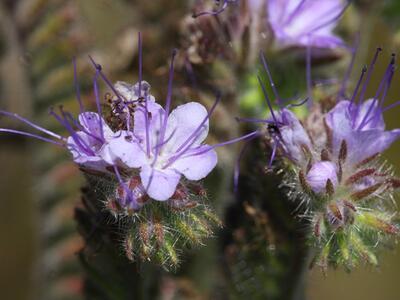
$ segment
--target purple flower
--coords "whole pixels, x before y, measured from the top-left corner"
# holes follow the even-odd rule
[[[332,151],[334,155],[338,155],[342,142],[345,141],[347,145],[348,160],[352,163],[356,164],[385,150],[395,141],[400,137],[400,129],[386,131],[383,116],[384,112],[400,103],[395,103],[384,108],[385,97],[390,86],[394,72],[394,55],[391,60],[381,81],[374,97],[368,100],[364,100],[365,93],[376,61],[379,53],[382,49],[378,49],[371,63],[363,86],[359,94],[357,94],[366,71],[367,70],[363,69],[360,79],[350,100],[341,99],[331,111],[326,115],[326,122],[331,131],[332,145]]]
[[[333,145],[333,151],[336,155],[339,152],[342,141],[346,140],[349,155],[348,159],[353,163],[357,163],[376,154],[380,153],[387,149],[390,145],[400,137],[400,129],[396,129],[389,131],[385,131],[385,125],[382,116],[382,111],[379,107],[377,102],[373,99],[369,99],[356,107],[351,105],[351,101],[342,100],[327,114],[326,121],[332,131]]]
[[[81,131],[71,132],[71,136],[67,138],[66,148],[72,153],[74,162],[91,169],[104,170],[110,160],[107,149],[109,141],[113,139],[115,135],[105,122],[103,118],[96,113],[92,112],[85,112],[80,114],[78,118]]]
[[[313,165],[307,174],[306,179],[312,190],[317,193],[325,192],[328,179],[332,183],[333,187],[337,187],[338,181],[336,166],[335,164],[329,161],[322,161],[314,164]]]
[[[86,112],[83,106],[77,81],[76,65],[74,60],[74,74],[76,94],[80,109],[80,113],[77,121],[70,112],[66,112],[61,106],[58,115],[52,108],[49,113],[68,131],[69,135],[67,138],[61,136],[55,133],[43,128],[16,114],[0,111],[0,114],[16,119],[43,133],[48,137],[28,132],[10,129],[0,128],[0,132],[8,132],[31,137],[55,144],[67,148],[73,156],[74,162],[86,168],[101,171],[106,171],[106,166],[110,165],[111,160],[108,156],[108,142],[112,140],[119,133],[114,133],[109,127],[101,116],[101,108],[99,96],[97,80],[100,73],[96,71],[93,82],[94,93],[98,112]]]
[[[281,109],[276,116],[276,119],[271,121],[278,125],[278,133],[276,134],[275,143],[279,144],[288,158],[298,164],[304,164],[307,158],[305,154],[310,151],[311,147],[312,147],[310,139],[307,133],[302,125],[294,113],[287,109]]]
[[[147,108],[142,107],[135,112],[134,129],[133,133],[125,132],[118,138],[111,141],[109,150],[111,155],[119,158],[128,168],[140,168],[140,177],[150,197],[156,200],[162,201],[167,200],[173,195],[182,175],[191,180],[199,180],[207,176],[215,166],[217,162],[216,152],[208,145],[202,144],[208,134],[209,125],[208,119],[209,115],[206,109],[199,103],[192,102],[179,106],[168,116],[166,111],[159,104],[152,102],[147,102]]]
[[[332,33],[332,31],[341,15],[347,7],[342,0],[268,0],[268,20],[278,44],[283,47],[294,46],[308,46],[324,48],[331,48],[339,46],[343,46],[343,41]]]

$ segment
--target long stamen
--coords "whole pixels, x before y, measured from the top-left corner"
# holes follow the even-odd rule
[[[77,73],[77,68],[76,59],[74,56],[73,61],[73,69],[74,79],[74,83],[76,94],[76,98],[77,98],[80,110],[80,113],[82,113],[84,112],[84,108],[83,103],[81,99],[80,89],[79,84]]]
[[[347,84],[348,84],[351,73],[354,67],[355,60],[357,51],[359,47],[360,41],[360,36],[359,32],[356,36],[351,52],[352,52],[351,60],[349,65],[347,69],[343,80],[341,86],[341,88],[338,94],[337,101],[345,97],[345,92],[347,88]]]
[[[15,113],[11,113],[6,111],[0,110],[0,114],[16,119],[38,130],[42,132],[58,139],[63,139],[63,137],[44,128],[40,126],[33,123],[25,118],[22,117]]]
[[[311,46],[309,42],[308,44],[306,50],[306,73],[307,91],[308,99],[310,99],[310,103],[309,101],[308,106],[310,108],[312,104],[312,87],[311,68]],[[310,41],[310,36],[308,36],[309,41]]]
[[[175,130],[164,140],[163,144],[160,145],[158,144],[153,147],[153,149],[155,149],[159,147],[161,147],[169,142],[173,137],[176,132],[177,129],[173,129]]]
[[[49,139],[38,135],[27,132],[17,130],[2,128],[0,128],[0,132],[4,132],[16,134],[29,137],[34,138],[47,142],[64,147],[65,147],[65,144],[60,142]]]
[[[390,62],[380,83],[372,102],[368,110],[363,119],[358,127],[358,130],[362,129],[367,123],[368,118],[373,109],[374,109],[375,105],[379,98],[379,94],[380,94],[385,84],[390,83],[391,72],[393,68],[393,66],[395,62],[395,55],[393,54]],[[379,108],[379,106],[377,106],[377,111]]]
[[[102,71],[102,69],[101,65],[96,63],[93,58],[89,55],[89,59],[90,59],[95,69],[99,71],[99,73],[103,80],[110,88],[117,97],[120,102],[125,104],[125,102],[122,98],[123,96],[119,94],[119,92],[115,89],[113,85],[104,74]]]
[[[234,171],[234,193],[237,194],[238,190],[239,181],[240,169],[240,162],[246,150],[250,144],[250,141],[257,136],[252,137],[254,138],[249,138],[243,146],[239,153],[238,158],[236,159]]]
[[[390,105],[389,105],[386,107],[382,109],[382,113],[387,111],[399,105],[400,105],[400,101],[396,101],[396,102]]]
[[[378,108],[377,108],[374,116],[372,116],[372,118],[374,121],[374,123],[376,123],[378,119],[378,115],[382,113],[383,111],[383,105],[386,99],[387,93],[390,87],[393,77],[395,68],[393,67],[387,83],[384,90],[381,101]],[[368,120],[367,124],[369,122]]]
[[[64,123],[65,128],[70,132],[72,137],[77,144],[87,153],[93,156],[95,155],[95,153],[90,147],[87,143],[87,142],[82,139],[74,130],[70,124],[67,119],[67,115],[64,111],[62,106],[60,106],[60,111],[62,115]]]
[[[260,77],[260,76],[257,75],[257,78],[261,87],[266,101],[269,109],[271,113],[273,119],[276,124],[278,122],[273,110],[270,99],[269,98],[266,90],[264,86]]]
[[[266,60],[265,56],[261,50],[260,53],[260,57],[263,64],[265,70],[267,74],[269,79],[270,85],[272,89],[276,99],[276,104],[277,102],[278,106],[281,106],[281,100],[272,77],[269,67]]]
[[[384,89],[382,96],[382,100],[380,102],[379,107],[377,107],[374,114],[365,122],[364,126],[370,122],[377,122],[379,119],[379,115],[385,111],[383,108],[383,105],[387,95],[387,93],[390,87],[394,73],[394,66],[393,66],[389,76],[388,77],[387,82]]]
[[[384,93],[383,91],[382,99],[379,105],[379,110],[382,110],[384,103],[386,99],[387,93],[391,85],[395,70],[394,62],[391,68],[389,77],[385,86]],[[394,55],[393,53],[393,57],[394,59]]]
[[[64,119],[62,118],[58,115],[51,109],[49,113],[54,117],[55,117],[58,122],[68,131],[75,142],[79,147],[81,150],[90,155],[95,155],[95,154],[86,143],[86,142],[81,139],[76,133],[73,129],[69,123],[65,118],[64,114]]]
[[[273,146],[272,152],[269,163],[268,164],[268,169],[271,169],[272,165],[276,155],[276,151],[278,146],[278,140],[276,140]]]
[[[96,105],[97,107],[99,123],[100,132],[102,141],[104,142],[105,140],[103,126],[102,115],[102,111],[99,98],[99,90],[97,82],[97,79],[99,75],[99,71],[97,69],[93,80],[93,82],[94,92]]]
[[[258,123],[264,123],[264,124],[266,123],[275,124],[275,122],[263,119],[251,118],[247,118],[235,117],[235,119],[237,122],[241,122]]]
[[[366,80],[360,93],[359,100],[360,103],[364,101],[365,94],[371,78],[373,71],[375,65],[378,58],[379,54],[382,50],[382,48],[378,47],[370,64],[368,70]]]
[[[209,120],[210,117],[214,111],[221,99],[221,94],[218,94],[215,101],[213,105],[209,111],[206,116],[199,125],[185,141],[177,148],[176,152],[180,152],[183,149],[193,140],[193,141],[196,139],[207,120]],[[191,144],[189,147],[190,148]]]
[[[382,48],[378,47],[370,64],[368,68],[366,79],[361,90],[360,94],[358,98],[359,99],[359,103],[362,103],[364,100],[365,94],[371,78],[374,67],[378,58],[379,54],[382,50]],[[352,113],[353,125],[352,125],[354,128],[356,117],[358,115],[359,109],[361,105],[356,105],[353,114]],[[354,103],[356,103],[356,101],[354,98]]]
[[[260,135],[259,131],[255,131],[241,137],[237,138],[227,141],[213,145],[209,146],[205,149],[195,152],[189,153],[191,154],[187,156],[195,156],[203,154],[212,150],[213,149],[238,142],[244,140],[246,140],[250,138],[254,138]],[[182,151],[168,160],[167,164],[163,166],[163,169],[167,168],[186,153],[185,151]]]
[[[138,44],[139,62],[139,98],[141,98],[141,94],[142,80],[142,39],[141,32],[138,32]]]
[[[84,112],[84,108],[83,103],[81,99],[81,96],[79,83],[78,79],[77,70],[76,58],[74,56],[73,61],[73,65],[74,83],[76,95],[76,99],[77,98],[80,110],[80,113],[82,113]]]
[[[361,74],[359,78],[352,96],[350,100],[349,108],[349,112],[351,113],[351,109],[353,104],[354,104],[356,96],[357,96],[359,88],[360,88],[364,76],[367,71],[367,67],[365,66],[364,66],[361,72]],[[354,120],[354,115],[353,118]]]
[[[169,77],[167,94],[165,108],[165,114],[163,119],[163,123],[160,132],[159,144],[162,144],[164,140],[167,123],[170,109],[171,105],[172,95],[172,89],[174,74],[174,61],[177,53],[177,49],[174,49],[172,53],[171,61],[169,71]],[[162,149],[158,149],[157,153],[158,152]]]
[[[99,142],[101,143],[105,142],[102,139],[90,132],[76,120],[73,118],[72,114],[68,112],[64,112],[66,119],[70,120],[73,124],[75,126],[81,131],[88,135],[89,136],[93,138]]]

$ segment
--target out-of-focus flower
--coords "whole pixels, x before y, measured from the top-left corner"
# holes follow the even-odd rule
[[[333,48],[345,46],[344,42],[332,32],[334,28],[350,3],[350,1],[344,0],[247,0],[245,5],[249,10],[251,15],[260,14],[260,10],[264,5],[267,11],[267,23],[264,28],[270,29],[278,47],[282,48],[289,47],[302,47]],[[237,3],[239,1],[231,0],[224,0],[221,5],[220,1],[216,1],[220,8],[214,11],[204,11],[193,16],[196,17],[207,15],[216,15],[220,14],[226,9],[229,4]]]
[[[308,46],[324,48],[332,48],[344,45],[343,41],[332,32],[337,23],[347,6],[342,0],[267,0],[268,12],[268,21],[270,25],[277,43],[280,47],[297,46]]]

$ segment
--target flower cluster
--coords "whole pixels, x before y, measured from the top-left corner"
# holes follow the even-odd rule
[[[272,161],[278,156],[286,158],[287,164],[284,187],[289,189],[288,195],[296,201],[302,201],[304,208],[303,216],[310,221],[313,246],[318,250],[314,261],[325,268],[329,265],[343,265],[348,268],[354,267],[362,260],[377,265],[375,251],[379,243],[400,232],[396,222],[396,214],[391,204],[392,194],[400,185],[400,180],[396,179],[388,166],[380,161],[380,154],[400,137],[400,129],[386,130],[383,118],[383,112],[397,105],[397,103],[384,107],[385,99],[393,77],[395,60],[393,56],[373,98],[366,99],[365,95],[380,49],[378,49],[368,69],[364,68],[356,87],[351,97],[345,97],[342,92],[338,95],[336,104],[327,111],[322,111],[322,106],[315,102],[313,113],[302,123],[287,107],[274,110],[264,87],[263,88],[271,114],[271,118],[264,120],[250,120],[267,124],[266,138],[272,148],[269,168],[273,167]],[[271,86],[278,101],[279,97],[271,78]],[[268,65],[264,64],[269,75]]]
[[[345,46],[343,41],[332,32],[338,21],[350,3],[350,1],[336,0],[267,0],[247,0],[246,3],[251,13],[259,13],[260,9],[265,6],[267,13],[267,22],[266,26],[273,36],[278,47],[304,47],[333,48]],[[212,11],[204,11],[193,16],[196,17],[207,15],[217,15],[223,12],[229,4],[237,3],[239,1],[233,0],[225,0],[222,4],[217,0],[219,9]]]
[[[76,65],[74,61],[74,73],[76,93],[81,113],[75,118],[61,106],[58,113],[51,108],[50,113],[67,131],[69,135],[64,137],[35,124],[16,114],[0,110],[0,114],[18,120],[43,134],[38,134],[0,127],[0,132],[11,133],[31,137],[64,147],[72,154],[73,160],[87,176],[89,185],[100,187],[101,192],[97,196],[97,201],[104,201],[104,206],[118,221],[124,217],[127,229],[123,238],[126,255],[133,259],[154,260],[164,265],[177,265],[179,247],[187,243],[200,244],[202,239],[212,235],[212,226],[221,223],[206,203],[207,193],[199,181],[207,176],[217,165],[217,156],[215,148],[245,139],[244,137],[214,145],[208,145],[204,143],[209,131],[209,119],[220,100],[219,95],[209,111],[200,103],[190,102],[179,106],[171,111],[175,50],[172,56],[165,107],[161,106],[150,93],[150,85],[142,79],[141,62],[141,39],[139,35],[139,82],[133,85],[123,82],[111,83],[103,72],[102,67],[90,57],[94,69],[93,88],[97,111],[85,111],[78,83]],[[99,79],[103,81],[113,93],[107,93],[109,115],[103,112],[103,105],[100,100]]]

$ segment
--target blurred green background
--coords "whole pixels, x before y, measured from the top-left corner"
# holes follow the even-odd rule
[[[32,117],[43,125],[51,124],[46,118],[46,106],[62,103],[74,108],[70,59],[74,55],[78,55],[78,63],[85,59],[87,53],[96,53],[113,74],[121,74],[129,79],[124,70],[135,63],[136,31],[154,32],[146,42],[150,46],[164,44],[156,51],[160,57],[151,57],[146,60],[164,61],[171,49],[178,44],[178,29],[181,24],[174,24],[176,17],[189,7],[188,1],[163,1],[83,0],[79,1],[43,0],[8,1],[2,0],[0,4],[0,108]],[[73,233],[73,205],[77,203],[80,181],[76,180],[77,170],[72,163],[62,163],[66,155],[60,151],[21,138],[0,135],[0,298],[6,300],[43,299],[39,290],[46,289],[53,290],[62,289],[72,297],[80,288],[80,283],[75,274],[76,265],[59,271],[60,261],[75,259],[74,254],[79,248],[80,240]],[[400,296],[400,247],[396,247],[382,254],[380,268],[363,267],[349,274],[341,270],[330,270],[325,277],[319,269],[312,270],[308,278],[307,294],[310,300],[330,299],[397,300]],[[363,65],[377,46],[384,46],[385,58],[392,52],[397,52],[400,41],[400,32],[395,32],[400,18],[400,6],[397,1],[381,1],[387,6],[377,6],[371,1],[358,1],[358,20],[354,23],[360,26],[362,41],[357,67]],[[400,168],[400,143],[396,143],[385,155],[396,167]],[[387,128],[399,127],[399,108],[386,112]],[[388,98],[392,103],[400,99],[400,87],[397,74]],[[60,251],[54,238],[60,231],[68,238]],[[56,206],[49,207],[48,202],[42,198],[57,198],[64,199]],[[379,63],[377,73],[383,74],[385,63]],[[67,192],[57,195],[57,188],[65,188]],[[6,120],[0,120],[2,126],[11,125]],[[61,224],[65,221],[71,225],[65,229]],[[53,299],[56,292],[51,292],[47,299]],[[376,87],[377,81],[371,84],[371,92]],[[83,64],[82,73],[87,72],[87,65]],[[57,161],[57,169],[52,164]],[[75,184],[67,184],[72,179]]]

